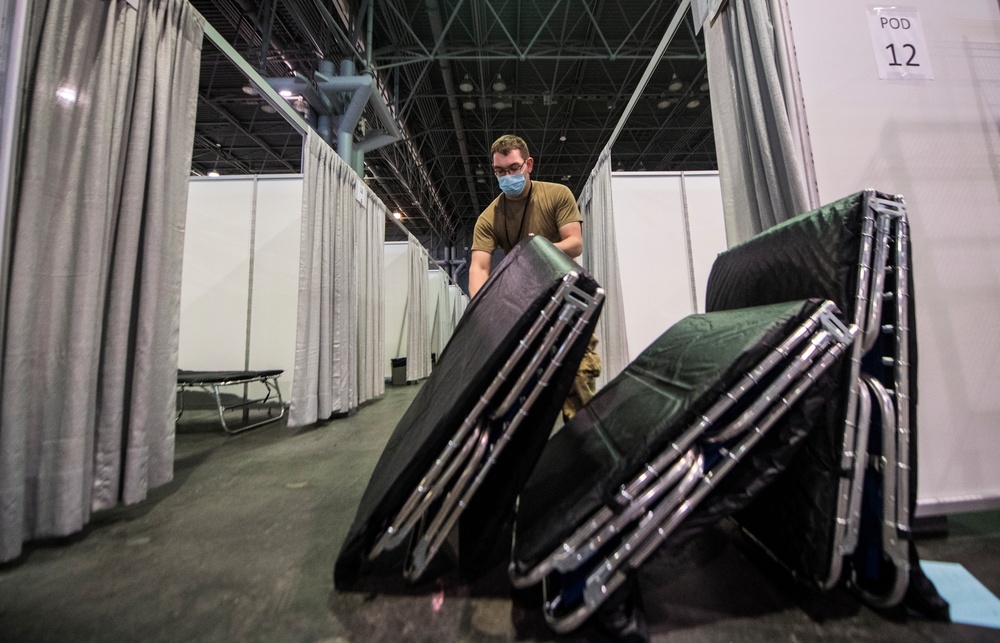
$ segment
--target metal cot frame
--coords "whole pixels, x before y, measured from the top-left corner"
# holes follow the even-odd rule
[[[215,401],[221,426],[226,433],[232,435],[280,420],[285,414],[285,407],[278,383],[278,378],[284,370],[248,371],[195,371],[179,370],[177,386],[178,387],[179,409],[175,420],[179,420],[184,412],[184,394],[188,388],[199,388],[212,395]],[[247,412],[256,405],[259,408],[267,408],[269,418],[234,428],[229,426],[225,418],[226,411],[242,408]],[[235,404],[227,405],[223,403],[220,388],[240,385],[245,387],[241,401]],[[264,397],[248,398],[248,386],[258,383],[265,387]],[[279,408],[278,415],[271,417],[271,407],[266,406],[272,396],[276,396]]]
[[[416,582],[438,552],[464,510],[503,450],[564,361],[567,352],[579,341],[587,341],[582,335],[604,299],[604,290],[599,288],[593,296],[576,287],[580,274],[572,272],[567,275],[464,421],[444,447],[421,481],[372,547],[368,559],[374,559],[386,551],[395,549],[405,542],[409,543],[404,571],[405,578]]]
[[[844,447],[841,464],[843,471],[854,473],[841,479],[833,539],[833,554],[828,575],[819,584],[828,590],[838,583],[843,573],[844,559],[856,551],[860,532],[862,491],[867,470],[881,471],[883,494],[882,546],[885,554],[896,570],[895,582],[886,594],[879,596],[857,588],[867,602],[880,607],[888,607],[901,602],[908,585],[910,568],[906,534],[910,531],[909,498],[910,400],[909,359],[909,234],[903,197],[883,198],[873,189],[864,191],[864,208],[854,323],[861,331],[862,340],[855,343],[851,355],[850,388],[844,428]],[[893,354],[880,356],[887,368],[889,382],[881,382],[872,374],[863,372],[862,359],[875,347],[880,334],[889,337],[893,346]],[[875,455],[876,466],[869,467],[868,440],[873,409],[881,417],[883,453]],[[889,274],[895,277],[890,284]]]
[[[726,393],[694,424],[620,489],[614,503],[622,508],[616,511],[606,505],[600,508],[552,553],[531,569],[519,569],[514,562],[509,569],[514,587],[527,587],[542,581],[545,596],[544,613],[551,628],[563,634],[580,626],[626,579],[627,571],[638,568],[668,537],[722,479],[808,389],[814,381],[844,354],[859,332],[855,326],[845,327],[835,315],[832,302],[824,302],[813,314]],[[549,585],[556,575],[585,574],[583,593],[556,591]],[[731,417],[733,413],[739,413],[733,421],[720,425],[723,416]],[[706,452],[717,454],[709,463]]]

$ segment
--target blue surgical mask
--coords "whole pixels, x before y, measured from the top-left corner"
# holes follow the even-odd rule
[[[523,192],[526,182],[525,176],[523,172],[512,174],[498,177],[499,186],[505,195],[512,197],[517,197]]]

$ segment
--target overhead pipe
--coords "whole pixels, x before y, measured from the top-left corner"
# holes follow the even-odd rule
[[[314,83],[299,74],[293,77],[267,78],[268,82],[275,90],[292,92],[303,96],[317,115],[317,131],[324,140],[333,145],[333,125],[332,118],[340,102],[336,96],[345,93],[352,94],[344,111],[338,119],[336,130],[338,155],[357,170],[359,165],[354,158],[354,133],[367,105],[371,105],[384,129],[372,136],[363,138],[357,148],[367,152],[400,140],[401,133],[381,93],[374,90],[374,80],[370,74],[356,74],[353,60],[346,59],[341,62],[340,74],[336,76],[334,64],[326,59],[319,62]]]
[[[362,55],[350,40],[324,5],[323,0],[312,0],[313,5],[320,13],[322,22],[357,60],[365,62],[367,67],[364,73],[353,78],[370,78],[373,83],[369,103],[386,131],[374,131],[354,145],[354,152],[361,150],[367,152],[400,141],[404,144],[410,165],[418,175],[432,202],[432,206],[442,214],[448,212],[435,186],[424,165],[419,151],[406,131],[404,125],[398,122],[392,113],[381,89],[382,84],[371,64],[371,40],[374,6],[369,7],[368,41],[366,45],[366,55]],[[315,86],[298,73],[296,78],[268,78],[268,82],[275,90],[288,89],[305,97],[318,117],[325,112],[332,115],[333,107],[326,95],[326,89],[334,93],[354,91],[357,81],[334,75],[332,70],[314,74]],[[456,227],[447,215],[441,220],[446,228],[443,232],[437,229],[436,218],[432,218],[420,203],[412,188],[404,182],[407,191],[417,206],[420,213],[432,229],[444,238],[449,238]],[[363,163],[354,169],[361,175],[363,170]],[[403,177],[398,168],[392,167],[398,176]],[[395,166],[386,156],[383,161]],[[309,34],[316,27],[310,25]],[[354,158],[353,168],[358,161]]]

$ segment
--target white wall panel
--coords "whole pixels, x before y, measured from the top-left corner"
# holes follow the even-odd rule
[[[710,270],[718,254],[727,248],[721,189],[718,171],[706,173],[683,173],[689,228],[691,237],[692,263],[697,310],[700,314],[705,312],[705,297]]]
[[[406,327],[406,306],[408,282],[408,267],[407,242],[387,242],[384,246],[385,307],[384,312],[385,325],[386,357],[385,369],[387,378],[391,378],[391,359],[405,355],[407,344]]]
[[[613,172],[612,177],[612,193],[629,355],[631,361],[669,327],[687,315],[704,310],[704,292],[709,270],[716,255],[726,248],[721,192],[717,173],[629,173]]]
[[[182,281],[179,350],[179,368],[195,370],[244,370],[245,360],[247,305],[247,293],[249,281],[250,227],[253,204],[253,185],[249,180],[211,179],[191,179],[189,192]]]
[[[823,4],[821,11],[812,0],[788,0],[789,9],[821,202],[829,202],[870,186],[906,197],[911,226],[919,340],[919,497],[922,513],[937,513],[961,504],[1000,505],[1000,397],[992,391],[1000,376],[1000,162],[1000,137],[996,125],[1000,120],[1000,8],[995,0],[948,1],[914,0],[905,4],[919,12],[934,80],[879,80],[867,13],[871,2],[855,0]]]
[[[284,374],[280,380],[283,394],[290,394],[295,361],[296,329],[299,271],[302,177],[281,178],[267,177],[257,181],[256,216],[254,232],[254,257],[252,315],[250,337],[250,370],[284,369]]]

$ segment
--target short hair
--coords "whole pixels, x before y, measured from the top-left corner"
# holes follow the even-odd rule
[[[508,155],[514,150],[519,150],[522,154],[524,160],[526,161],[529,157],[528,147],[525,141],[521,137],[511,134],[500,136],[491,146],[491,156],[494,154]]]

